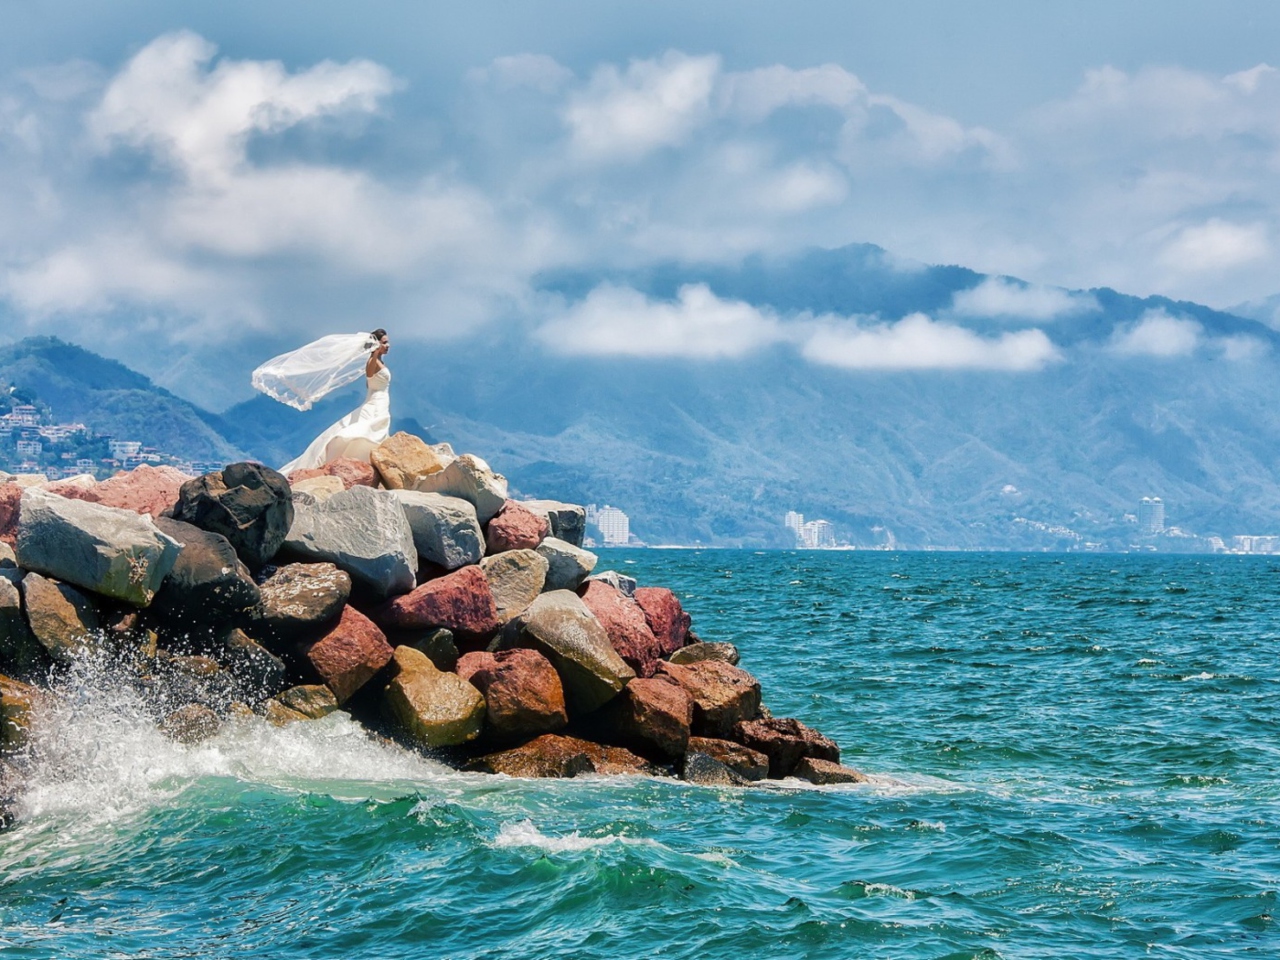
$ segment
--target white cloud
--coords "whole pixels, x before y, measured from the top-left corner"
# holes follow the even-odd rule
[[[1260,223],[1246,224],[1235,224],[1213,217],[1205,223],[1182,228],[1162,251],[1162,261],[1174,270],[1194,272],[1220,272],[1264,260],[1271,254],[1266,226]]]
[[[1034,329],[1006,333],[994,338],[983,337],[966,328],[936,321],[918,312],[897,322],[868,325],[823,323],[804,344],[803,355],[812,362],[849,369],[905,370],[974,369],[1014,371],[1034,371],[1060,359],[1059,351],[1043,331]]]
[[[704,283],[681,286],[674,302],[656,301],[631,288],[605,284],[595,288],[585,299],[537,330],[537,337],[560,353],[583,355],[615,355],[645,357],[679,357],[701,359],[741,357],[762,347],[783,341],[787,335],[776,317],[745,302],[719,299]]]
[[[1235,362],[1257,359],[1269,353],[1269,347],[1266,342],[1256,337],[1248,335],[1234,335],[1218,339],[1215,344],[1221,352],[1224,359]]]
[[[1100,309],[1095,297],[1089,294],[1069,291],[1058,288],[1023,283],[1003,277],[989,277],[974,287],[955,292],[950,312],[959,317],[971,317],[1049,321],[1067,315]]]
[[[1109,347],[1113,352],[1123,356],[1147,356],[1161,358],[1169,358],[1189,355],[1199,346],[1203,332],[1202,326],[1194,320],[1174,317],[1163,310],[1149,310],[1136,323],[1115,331]]]
[[[659,60],[633,60],[624,73],[611,63],[598,68],[587,87],[573,95],[563,115],[576,149],[589,158],[636,159],[660,147],[678,144],[709,116],[711,95],[719,67],[718,56],[693,57],[671,51]]]

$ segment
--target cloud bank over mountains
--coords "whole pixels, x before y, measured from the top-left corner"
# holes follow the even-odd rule
[[[1073,93],[992,127],[972,125],[866,85],[848,65],[731,67],[716,53],[669,52],[576,72],[538,51],[499,58],[468,73],[454,110],[409,124],[397,112],[418,93],[385,65],[362,59],[287,67],[278,61],[223,58],[207,38],[183,30],[156,37],[119,64],[63,63],[0,78],[0,303],[18,334],[56,328],[76,338],[218,343],[262,334],[299,338],[367,323],[430,339],[513,325],[550,349],[585,354],[724,359],[770,350],[792,350],[816,364],[848,369],[965,369],[1033,371],[1068,360],[1055,329],[1098,310],[1096,298],[1062,288],[1107,286],[1227,305],[1275,293],[1276,236],[1280,223],[1280,73],[1263,63],[1221,77],[1177,67],[1091,70]],[[954,263],[1036,282],[989,278],[933,314],[842,316],[779,312],[691,283],[667,300],[608,282],[570,301],[538,287],[546,271],[642,267],[664,261],[723,263],[865,240],[921,262]],[[1206,349],[1234,361],[1261,348],[1245,338],[1209,339],[1195,321],[1165,312],[1118,331],[1106,347],[1113,355],[1152,361]]]

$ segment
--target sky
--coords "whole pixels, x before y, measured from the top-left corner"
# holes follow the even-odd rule
[[[542,344],[601,354],[624,342],[707,356],[734,355],[789,338],[772,315],[691,287],[666,304],[605,284],[575,303],[546,294],[535,281],[545,271],[637,267],[668,260],[721,263],[870,241],[904,262],[951,263],[1032,283],[988,286],[945,323],[915,315],[844,331],[814,321],[799,348],[815,358],[867,356],[1027,370],[1052,362],[1056,348],[1037,327],[978,342],[963,324],[964,309],[1006,310],[1010,296],[1028,319],[1079,303],[1057,289],[1107,287],[1228,307],[1280,293],[1280,70],[1280,5],[1268,2],[788,2],[301,3],[0,0],[0,322],[10,337],[49,331],[106,351],[211,351],[233,344],[379,326],[426,340],[518,325]],[[1188,335],[1176,317],[1155,317],[1133,340],[1177,347]]]

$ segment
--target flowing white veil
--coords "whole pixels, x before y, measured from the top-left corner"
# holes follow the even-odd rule
[[[252,375],[252,384],[254,388],[275,399],[299,410],[309,410],[314,402],[333,390],[352,382],[363,375],[370,351],[377,345],[371,333],[329,335],[290,352],[275,357],[255,369]]]

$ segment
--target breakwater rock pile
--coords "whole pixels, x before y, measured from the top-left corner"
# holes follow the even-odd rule
[[[64,694],[66,678],[87,666],[140,698],[161,729],[178,741],[199,742],[230,722],[300,723],[343,709],[371,731],[469,770],[523,777],[570,777],[584,773],[673,775],[701,783],[736,785],[795,776],[821,783],[858,781],[862,775],[839,764],[838,745],[797,720],[770,716],[758,681],[740,666],[732,643],[700,641],[676,594],[613,571],[597,572],[598,556],[582,548],[585,510],[562,502],[509,500],[506,481],[480,458],[398,433],[373,452],[370,463],[345,460],[287,477],[257,463],[237,463],[196,478],[146,465],[108,480],[0,476],[0,796],[15,791],[43,705]]]

